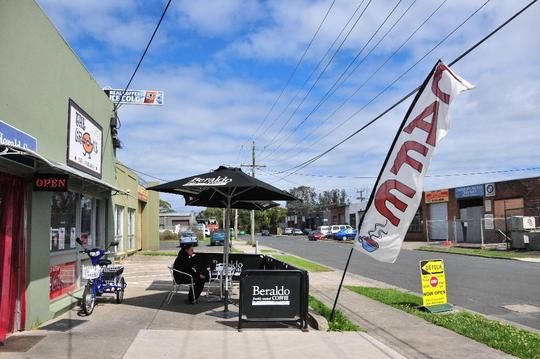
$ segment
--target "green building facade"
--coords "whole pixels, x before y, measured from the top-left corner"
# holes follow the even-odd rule
[[[0,343],[9,333],[35,327],[78,303],[81,290],[81,268],[86,259],[79,253],[75,238],[79,236],[88,247],[102,247],[115,238],[123,240],[117,251],[117,256],[132,254],[141,249],[155,249],[158,244],[158,199],[156,194],[139,195],[143,190],[135,173],[116,161],[113,135],[111,131],[112,103],[34,0],[0,1],[0,164]],[[119,206],[125,207],[124,218],[120,219],[117,212]]]

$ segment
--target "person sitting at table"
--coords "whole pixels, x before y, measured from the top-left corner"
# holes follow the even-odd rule
[[[174,270],[175,269],[192,275],[194,286],[194,294],[191,287],[188,296],[188,303],[195,304],[203,289],[207,274],[199,258],[194,251],[193,245],[189,244],[183,244],[173,265]],[[174,272],[175,281],[178,283],[185,283],[188,279],[180,273]]]

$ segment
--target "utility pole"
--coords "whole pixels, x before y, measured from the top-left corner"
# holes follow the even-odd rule
[[[255,153],[255,143],[253,140],[252,147],[252,164],[250,165],[241,165],[241,167],[251,167],[252,171],[252,177],[255,177],[255,170],[256,168],[260,168],[267,167],[264,165],[258,165],[256,164]],[[254,210],[251,210],[251,242],[255,244],[255,214]]]

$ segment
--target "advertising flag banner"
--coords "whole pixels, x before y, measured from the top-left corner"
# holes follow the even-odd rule
[[[365,214],[360,223],[354,247],[361,252],[383,262],[394,263],[399,254],[404,237],[421,201],[424,180],[433,152],[438,144],[445,136],[449,128],[448,110],[454,96],[474,87],[457,75],[441,61],[438,61],[420,88],[408,110],[385,160],[367,206]]]

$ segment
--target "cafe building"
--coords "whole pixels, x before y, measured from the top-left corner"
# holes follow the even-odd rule
[[[131,254],[140,249],[155,249],[158,244],[158,217],[159,199],[156,194],[150,194],[140,186],[138,178],[115,159],[115,151],[118,144],[112,119],[113,104],[35,1],[5,1],[0,3],[0,47],[2,51],[0,58],[0,343],[9,333],[35,327],[77,304],[81,290],[81,262],[88,260],[79,251],[75,238],[80,237],[87,247],[104,246],[113,238],[121,239],[118,256]]]

